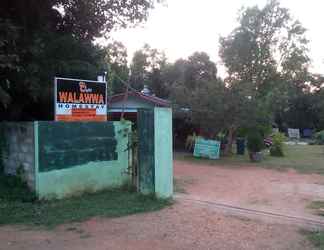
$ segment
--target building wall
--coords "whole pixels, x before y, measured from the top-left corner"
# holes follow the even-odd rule
[[[172,110],[169,108],[154,108],[154,139],[155,171],[155,191],[156,195],[163,198],[167,198],[172,196],[173,192],[173,148],[172,141],[173,143],[172,130]]]
[[[130,123],[114,122],[85,122],[79,123],[75,122],[71,123],[57,122],[36,122],[36,147],[37,157],[35,168],[37,169],[36,190],[40,198],[50,199],[53,198],[60,198],[78,194],[84,192],[92,192],[107,188],[116,187],[124,184],[125,182],[130,181],[130,177],[127,173],[128,165],[128,134],[131,128]]]
[[[3,138],[2,144],[3,144],[2,150],[4,171],[7,174],[15,175],[20,174],[22,178],[26,180],[30,188],[33,190],[35,189],[35,173],[34,162],[35,164],[34,155],[34,126],[32,122],[21,122],[17,123],[11,122],[6,123],[1,123],[1,131]]]

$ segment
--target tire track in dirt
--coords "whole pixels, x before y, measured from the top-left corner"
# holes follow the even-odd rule
[[[182,194],[177,194],[174,196],[176,200],[190,202],[198,204],[212,208],[217,209],[231,215],[237,216],[241,216],[253,219],[259,219],[274,222],[280,222],[278,223],[297,225],[306,229],[324,230],[324,220],[319,220],[321,219],[316,220],[311,218],[296,216],[286,214],[282,214],[272,211],[265,211],[236,206],[231,205],[207,200],[202,200],[194,197],[190,195]]]

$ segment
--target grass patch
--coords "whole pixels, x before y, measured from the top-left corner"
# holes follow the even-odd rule
[[[19,224],[35,226],[42,226],[52,228],[58,225],[67,223],[84,221],[93,217],[118,217],[138,213],[154,211],[161,209],[171,204],[171,200],[164,200],[158,199],[154,196],[145,196],[141,194],[129,191],[118,189],[107,190],[92,194],[85,194],[81,196],[67,199],[47,201],[38,201],[34,199],[23,199],[24,195],[34,198],[33,194],[29,193],[24,189],[20,188],[15,190],[11,190],[0,181],[1,185],[0,190],[0,225],[13,224]],[[5,180],[6,177],[1,176],[1,180]]]
[[[173,185],[174,183],[174,192],[179,193],[181,193],[186,194],[187,192],[186,188],[191,185],[195,183],[197,181],[194,178],[190,177],[183,177],[181,178],[174,178]]]
[[[183,182],[182,183],[179,179],[175,179],[173,180],[174,192],[177,193],[183,193],[183,194],[187,193],[185,188]]]
[[[285,145],[285,150],[284,148],[285,156],[283,157],[274,157],[270,156],[269,151],[264,151],[264,158],[262,162],[256,163],[251,162],[249,158],[248,154],[242,156],[234,154],[228,157],[222,157],[218,160],[214,160],[202,159],[196,158],[189,154],[175,154],[175,159],[178,160],[189,161],[194,164],[217,165],[221,165],[235,168],[242,166],[257,166],[274,169],[281,170],[285,170],[291,168],[304,173],[311,173],[324,174],[324,146],[312,145]]]
[[[307,238],[317,249],[324,250],[324,232],[320,231],[310,231],[302,230],[301,233],[307,237]]]
[[[36,200],[36,196],[34,193],[30,192],[28,187],[27,184],[15,176],[5,175],[0,173],[0,206],[5,202],[14,201],[27,202],[31,202]]]
[[[322,216],[324,216],[324,201],[313,201],[308,207],[308,208],[313,210],[315,214]]]

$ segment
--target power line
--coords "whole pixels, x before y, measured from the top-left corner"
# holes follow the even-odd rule
[[[117,79],[120,80],[123,85],[133,91],[138,92],[140,92],[134,88],[127,82],[121,78],[116,74],[114,74],[114,78],[115,77],[119,78]]]

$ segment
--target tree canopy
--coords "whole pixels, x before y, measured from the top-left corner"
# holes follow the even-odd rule
[[[54,76],[59,76],[95,79],[98,74],[108,70],[108,63],[112,56],[107,57],[107,50],[109,54],[113,48],[103,48],[92,43],[96,37],[109,36],[109,32],[115,29],[133,26],[146,20],[150,9],[154,7],[157,1],[149,0],[94,0],[90,1],[82,0],[27,0],[23,1],[15,0],[2,0],[0,4],[0,108],[1,118],[11,120],[51,119],[53,111],[53,101],[52,88]],[[127,68],[119,66],[121,62],[116,61],[109,64],[116,73],[123,75],[128,74]]]
[[[108,36],[112,30],[133,26],[146,20],[150,10],[160,1],[146,0],[95,0],[91,1],[79,0],[46,0],[42,1],[30,0],[23,1],[13,0],[2,0],[0,4],[0,112],[2,120],[26,120],[39,119],[50,120],[53,116],[53,76],[73,77],[95,79],[98,74],[108,72],[110,94],[125,92],[124,81],[129,82],[131,87],[140,91],[146,84],[156,96],[173,101],[176,115],[179,110],[185,110],[190,121],[203,129],[207,136],[213,137],[220,131],[226,132],[232,141],[241,128],[258,127],[265,127],[274,123],[283,129],[287,127],[324,129],[324,95],[323,90],[324,76],[310,72],[309,44],[306,35],[306,30],[299,21],[293,18],[288,9],[284,8],[275,0],[271,0],[262,8],[256,6],[241,9],[236,28],[226,36],[219,38],[219,55],[227,72],[225,79],[219,77],[216,64],[212,61],[207,53],[197,50],[188,57],[169,62],[164,53],[146,44],[135,53],[129,63],[126,47],[120,42],[114,40],[106,46],[97,45],[93,42],[97,37]]]

